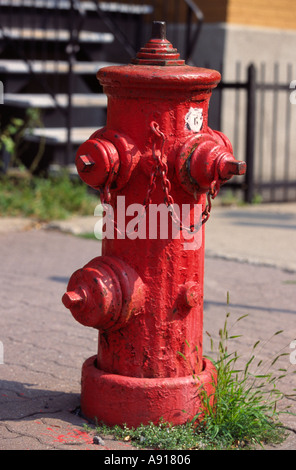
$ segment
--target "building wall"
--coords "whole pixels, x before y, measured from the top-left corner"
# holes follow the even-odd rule
[[[252,26],[258,26],[274,28],[289,29],[296,29],[296,0],[290,0],[228,0],[227,5],[226,22],[232,24],[240,24]]]
[[[253,26],[258,26],[270,28],[292,29],[296,29],[296,0],[195,0],[195,2],[204,14],[205,23],[211,23],[224,22],[230,24],[237,24]],[[174,7],[174,2],[170,2],[172,10]],[[186,8],[184,1],[182,8]]]

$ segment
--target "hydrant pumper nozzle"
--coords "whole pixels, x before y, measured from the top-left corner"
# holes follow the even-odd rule
[[[210,213],[210,200],[216,196],[222,184],[235,175],[243,175],[247,169],[245,163],[234,159],[231,144],[225,134],[209,129],[207,120],[210,95],[221,79],[217,71],[185,65],[177,51],[166,38],[164,22],[154,22],[152,36],[129,65],[105,67],[96,74],[108,98],[107,119],[106,126],[93,134],[77,151],[76,162],[78,174],[85,183],[99,191],[103,208],[109,206],[113,222],[117,221],[113,235],[103,237],[101,254],[73,273],[62,301],[80,324],[98,329],[98,347],[95,355],[86,360],[82,368],[81,407],[83,415],[91,420],[102,421],[109,425],[124,424],[135,427],[151,422],[158,423],[162,418],[175,424],[182,424],[201,412],[203,405],[200,390],[206,393],[210,402],[214,402],[216,370],[212,362],[203,357],[203,294],[205,225]],[[135,207],[142,209],[140,220],[146,231],[129,228],[135,214]],[[163,231],[163,224],[166,219],[171,229],[177,221],[178,232]],[[196,207],[200,207],[201,223],[192,224]],[[154,209],[160,213],[160,218],[154,218]],[[170,211],[179,209],[179,218]],[[189,208],[187,216],[184,207]]]

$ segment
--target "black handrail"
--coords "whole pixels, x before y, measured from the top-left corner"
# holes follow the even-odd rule
[[[129,39],[120,29],[108,14],[101,8],[99,3],[95,2],[96,10],[96,11],[98,15],[114,36],[120,43],[126,51],[132,58],[136,51]]]
[[[199,38],[204,20],[204,16],[202,11],[200,9],[195,3],[194,1],[190,0],[184,0],[188,7],[187,21],[186,48],[185,55],[185,59],[188,63],[192,61],[192,57]],[[197,21],[197,25],[195,31],[192,36],[192,15],[194,14]]]

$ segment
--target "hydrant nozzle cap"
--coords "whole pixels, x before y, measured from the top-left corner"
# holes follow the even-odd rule
[[[85,298],[79,292],[75,291],[71,291],[65,293],[62,298],[62,301],[66,308],[70,309],[72,307],[80,305],[84,302]]]
[[[136,58],[132,59],[131,63],[138,65],[148,65],[171,66],[176,66],[185,65],[185,61],[180,59],[180,55],[179,53],[166,38],[166,23],[162,21],[154,21],[152,28],[151,38],[139,52],[137,53]]]

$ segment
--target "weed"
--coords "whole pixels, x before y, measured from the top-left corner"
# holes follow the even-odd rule
[[[191,423],[175,426],[160,419],[160,423],[156,425],[151,422],[147,425],[141,425],[135,429],[136,428],[130,428],[125,425],[122,427],[119,426],[109,427],[103,424],[97,426],[96,430],[99,434],[108,435],[112,435],[116,438],[127,442],[130,441],[137,447],[154,449],[177,450],[194,448],[197,445],[194,427]]]
[[[280,353],[270,359],[270,361],[256,360],[256,354],[259,347],[264,347],[275,336],[282,334],[282,330],[275,332],[269,340],[265,341],[263,346],[260,341],[256,341],[247,360],[243,364],[237,352],[229,352],[229,342],[242,335],[231,335],[231,328],[248,315],[240,316],[229,328],[228,323],[231,314],[227,313],[223,328],[219,330],[219,335],[216,359],[212,359],[217,369],[217,383],[213,407],[210,402],[210,397],[201,391],[203,402],[203,409],[204,417],[198,425],[199,431],[205,433],[209,439],[223,442],[227,446],[260,444],[265,443],[280,443],[285,437],[284,428],[279,418],[281,413],[288,412],[288,407],[279,412],[278,404],[287,396],[278,389],[279,381],[288,375],[287,369],[280,368],[274,371],[272,370],[282,356],[287,356],[289,353]],[[211,340],[211,347],[213,352],[213,338],[208,334]],[[196,416],[196,422],[201,417]]]
[[[247,315],[240,316],[229,327],[230,314],[227,313],[223,328],[219,329],[218,344],[215,348],[213,337],[208,333],[211,343],[212,354],[216,348],[216,357],[211,359],[215,364],[217,371],[217,381],[215,390],[214,401],[202,389],[198,391],[202,402],[202,410],[193,420],[183,425],[174,426],[161,420],[158,425],[151,423],[134,428],[115,426],[110,428],[102,424],[96,428],[98,433],[113,435],[118,439],[130,441],[138,447],[147,447],[155,449],[201,449],[205,450],[248,449],[260,445],[282,442],[286,436],[285,430],[279,418],[282,413],[289,413],[289,407],[284,408],[280,412],[278,405],[287,396],[279,390],[278,384],[288,373],[287,369],[282,368],[272,371],[282,356],[286,356],[289,353],[279,353],[267,362],[255,358],[260,348],[264,348],[270,339],[263,343],[257,341],[253,346],[250,354],[244,364],[236,352],[229,352],[230,341],[240,337],[241,335],[230,334],[237,323],[244,319]],[[283,330],[278,330],[272,337],[280,335]],[[226,302],[229,303],[229,295]]]
[[[93,232],[84,232],[86,233],[82,233],[77,235],[79,238],[83,238],[87,239],[96,240],[98,239]]]
[[[245,205],[245,204],[241,197],[233,192],[231,189],[223,188],[220,193],[218,199],[220,202],[222,206],[230,206],[234,205],[237,206],[241,206]]]
[[[3,123],[0,116],[0,151],[3,155],[5,152],[9,156],[7,164],[0,160],[0,169],[5,172],[6,172],[8,168],[4,168],[7,166],[11,168],[16,167],[22,168],[21,156],[28,146],[28,144],[24,138],[26,134],[31,134],[34,128],[40,128],[44,127],[42,122],[40,110],[35,108],[27,108],[24,118],[11,117],[7,123]],[[40,140],[37,152],[34,156],[31,164],[27,171],[32,174],[33,174],[42,159],[45,147],[45,139],[43,136]]]
[[[71,179],[67,173],[58,176],[45,178],[37,177],[13,178],[4,175],[0,180],[0,216],[16,216],[31,217],[41,221],[47,221],[56,219],[65,219],[73,215],[93,215],[95,208],[99,201],[98,198],[89,193],[86,185],[79,181]]]

